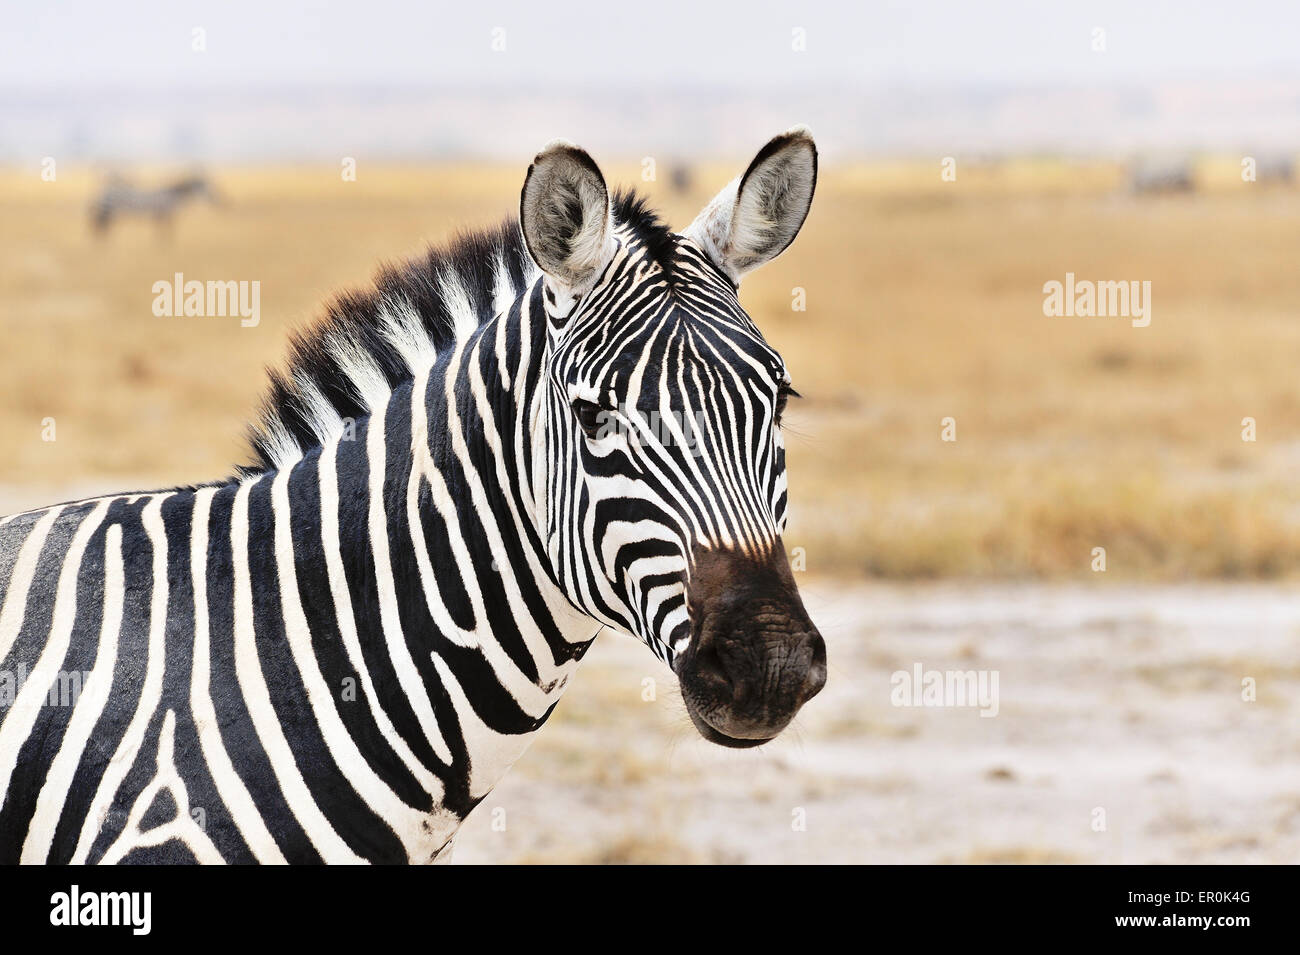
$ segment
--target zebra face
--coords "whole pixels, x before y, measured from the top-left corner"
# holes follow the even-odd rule
[[[522,190],[520,222],[530,253],[543,272],[541,293],[546,314],[545,407],[536,424],[545,433],[534,444],[534,474],[545,475],[541,531],[556,580],[573,603],[601,622],[640,638],[676,670],[690,717],[705,738],[730,746],[755,746],[776,736],[826,681],[825,648],[799,597],[781,539],[786,519],[786,474],[780,420],[787,399],[795,394],[787,369],[737,300],[739,278],[787,248],[806,218],[816,181],[816,150],[808,131],[799,127],[773,139],[682,235],[671,233],[632,195],[611,199],[602,174],[586,152],[558,141],[537,156]]]

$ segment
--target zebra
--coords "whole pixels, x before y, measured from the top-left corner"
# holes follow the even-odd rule
[[[1138,195],[1189,193],[1195,191],[1196,181],[1191,161],[1186,159],[1158,159],[1146,158],[1134,163],[1129,169],[1129,187],[1131,194]]]
[[[124,215],[149,216],[160,226],[170,229],[175,211],[182,205],[199,198],[205,198],[214,203],[220,202],[217,195],[207,178],[201,175],[189,175],[167,186],[155,189],[142,189],[120,178],[110,180],[91,204],[91,225],[96,234],[105,235],[114,220]]]
[[[606,628],[635,636],[675,672],[689,718],[706,739],[730,747],[755,747],[777,736],[826,680],[826,646],[800,600],[783,542],[788,502],[781,415],[795,391],[784,363],[737,301],[740,278],[787,248],[804,222],[815,190],[818,154],[810,132],[798,126],[772,139],[682,234],[672,232],[634,191],[611,193],[596,162],[580,147],[557,139],[536,155],[523,183],[518,217],[380,271],[371,290],[341,294],[314,326],[296,334],[250,431],[251,459],[226,480],[155,492],[108,495],[0,519],[0,863],[422,863],[447,861],[458,826],[518,758],[552,712],[593,639]],[[67,673],[81,676],[75,699],[53,699]]]

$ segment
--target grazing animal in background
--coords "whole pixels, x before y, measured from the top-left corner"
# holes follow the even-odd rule
[[[1195,177],[1190,161],[1180,160],[1145,160],[1137,162],[1131,167],[1129,175],[1129,188],[1133,195],[1148,195],[1189,193],[1195,191]]]
[[[183,205],[201,198],[217,203],[219,198],[207,178],[201,175],[191,175],[167,186],[154,189],[145,189],[119,178],[109,181],[91,206],[92,229],[97,235],[106,235],[113,222],[122,217],[147,217],[169,232],[177,209]]]
[[[731,747],[756,746],[776,736],[826,681],[825,645],[800,600],[782,542],[788,498],[780,418],[794,391],[788,369],[737,301],[740,278],[786,249],[802,226],[814,193],[818,157],[810,133],[799,127],[772,139],[681,235],[670,232],[635,194],[611,195],[596,162],[580,148],[557,140],[536,156],[521,190],[520,217],[380,273],[372,290],[340,296],[320,324],[295,338],[287,370],[274,376],[251,440],[255,459],[227,481],[160,492],[108,495],[0,520],[0,672],[20,674],[0,712],[0,862],[428,862],[446,858],[458,826],[518,758],[553,710],[593,638],[606,627],[638,637],[677,673],[688,714],[704,738]]]
[[[693,178],[690,166],[682,162],[677,162],[670,165],[670,183],[673,190],[679,194],[688,194],[692,188]]]
[[[1295,180],[1295,159],[1289,155],[1269,154],[1260,157],[1256,162],[1255,181],[1262,184],[1292,185]]]

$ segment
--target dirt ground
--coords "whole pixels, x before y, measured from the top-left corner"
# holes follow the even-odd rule
[[[458,837],[455,862],[870,862],[1293,863],[1300,858],[1300,671],[1295,649],[1300,632],[1300,602],[1290,590],[1260,586],[1145,587],[934,584],[912,586],[856,585],[820,580],[803,584],[807,602],[828,641],[829,685],[782,738],[757,750],[729,752],[701,741],[689,724],[672,678],[637,642],[612,634],[601,635],[549,725],[497,790],[475,811]],[[927,670],[998,671],[998,715],[981,718],[978,709],[892,706],[891,675],[918,663]],[[1244,678],[1255,680],[1255,702],[1243,701]],[[646,678],[657,684],[656,701],[642,700]]]

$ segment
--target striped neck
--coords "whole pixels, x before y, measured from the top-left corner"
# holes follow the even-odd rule
[[[278,539],[252,534],[250,548],[284,548],[319,535],[319,553],[296,561],[298,590],[333,602],[333,621],[304,618],[311,632],[339,631],[346,646],[351,638],[369,670],[359,670],[363,693],[380,686],[397,687],[401,700],[383,701],[399,736],[409,741],[402,763],[423,784],[435,783],[443,807],[463,817],[521,754],[551,711],[600,624],[571,605],[555,582],[537,530],[538,484],[534,447],[545,340],[539,282],[512,307],[393,392],[384,412],[359,420],[354,434],[344,434],[287,470],[246,477],[253,506],[265,496],[292,515]]]

